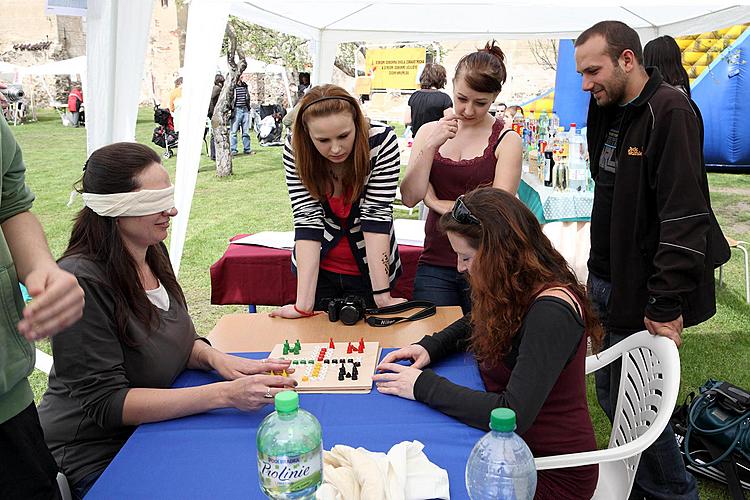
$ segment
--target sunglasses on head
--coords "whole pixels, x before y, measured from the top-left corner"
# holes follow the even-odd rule
[[[473,215],[469,209],[464,203],[463,199],[465,195],[460,195],[457,199],[451,212],[453,219],[462,224],[470,224],[481,225],[480,221],[477,217]]]

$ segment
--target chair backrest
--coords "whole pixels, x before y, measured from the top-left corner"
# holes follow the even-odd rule
[[[609,451],[619,450],[628,454],[617,458],[623,461],[626,467],[630,486],[632,486],[642,451],[653,443],[668,423],[678,396],[680,376],[679,354],[673,341],[665,337],[653,336],[645,330],[631,336],[615,345],[598,356],[590,356],[587,360],[587,373],[595,370],[620,358],[622,362],[619,392],[609,444]]]
[[[597,355],[588,356],[586,360],[586,374],[591,373],[617,360],[622,360],[621,383],[608,449],[538,458],[535,462],[538,470],[561,468],[620,461],[627,470],[627,490],[623,492],[626,499],[632,486],[641,453],[655,441],[668,423],[678,396],[680,377],[680,363],[678,351],[673,341],[665,337],[651,335],[645,330],[632,335]],[[600,468],[600,485],[603,479]]]

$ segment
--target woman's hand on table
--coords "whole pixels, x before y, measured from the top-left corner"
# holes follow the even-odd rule
[[[303,310],[295,307],[295,304],[289,304],[274,310],[269,313],[269,317],[276,317],[290,319],[296,319],[314,316],[322,313],[322,311],[312,311],[306,314],[301,313]]]
[[[249,359],[217,351],[209,362],[213,369],[226,380],[234,380],[245,376],[259,374],[266,374],[272,371],[280,373],[285,370],[288,374],[294,372],[294,368],[290,368],[291,361],[269,358],[258,360]]]
[[[297,383],[293,378],[289,377],[265,375],[248,375],[226,383],[225,398],[226,396],[227,406],[236,408],[245,411],[257,410],[267,404],[272,403],[276,394],[285,390],[292,390],[296,387]]]
[[[385,356],[380,364],[376,368],[378,371],[387,370],[383,365],[396,363],[402,360],[408,360],[412,362],[411,367],[420,369],[430,364],[430,356],[425,348],[418,344],[413,344],[406,347],[391,352]]]
[[[420,369],[395,363],[382,363],[377,367],[384,372],[373,375],[373,380],[376,384],[377,390],[384,394],[395,395],[404,398],[414,400],[414,386],[418,377],[422,372]]]
[[[380,308],[392,305],[403,303],[407,301],[405,298],[398,298],[392,297],[390,293],[374,294],[373,298],[377,307]]]

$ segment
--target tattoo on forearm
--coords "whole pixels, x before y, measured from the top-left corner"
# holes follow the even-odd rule
[[[389,278],[390,276],[390,264],[388,254],[384,252],[382,255],[381,260],[383,264],[385,269],[386,277]]]

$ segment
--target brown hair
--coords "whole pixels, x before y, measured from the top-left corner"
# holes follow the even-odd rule
[[[444,88],[447,82],[447,77],[445,68],[441,64],[428,63],[424,67],[419,79],[421,89],[428,89],[433,88],[440,89]]]
[[[594,36],[602,36],[605,40],[607,44],[607,52],[615,65],[618,65],[618,60],[624,50],[631,50],[634,54],[638,64],[643,65],[643,53],[640,39],[636,31],[624,23],[619,21],[601,21],[581,33],[575,41],[574,46],[578,47]]]
[[[343,194],[349,197],[348,202],[358,199],[362,193],[366,178],[370,170],[369,126],[356,100],[342,88],[331,84],[312,87],[301,100],[292,130],[292,140],[296,169],[301,181],[312,197],[321,201],[333,192],[333,180],[327,166],[327,160],[319,153],[311,139],[307,127],[307,121],[312,118],[326,117],[337,113],[347,113],[352,116],[355,127],[355,137],[353,149],[348,160],[352,162],[352,168],[345,168],[342,174]]]
[[[484,48],[463,56],[458,63],[455,71],[454,82],[460,77],[464,78],[468,86],[476,92],[499,93],[506,80],[507,74],[505,64],[505,57],[503,51],[495,43],[495,39],[490,42],[487,42]]]
[[[450,212],[445,212],[440,221],[441,228],[465,238],[470,246],[477,250],[469,276],[472,304],[472,321],[471,349],[479,362],[494,366],[509,350],[512,339],[518,331],[530,306],[540,292],[554,286],[564,287],[574,295],[581,307],[586,332],[592,340],[592,344],[597,352],[601,345],[602,331],[585,291],[561,254],[557,252],[544,234],[536,218],[522,202],[504,190],[485,186],[468,193],[462,198],[465,205],[481,224],[462,224],[455,220]]]
[[[98,283],[113,295],[115,304],[114,319],[118,336],[126,345],[133,346],[137,343],[127,335],[127,323],[131,316],[155,330],[159,325],[159,318],[140,281],[136,263],[123,242],[116,218],[100,216],[88,207],[84,207],[76,215],[68,246],[61,258],[81,255],[101,265],[110,284]],[[121,142],[105,146],[93,152],[85,164],[83,176],[77,183],[79,192],[102,194],[124,193],[134,191],[140,187],[136,178],[141,172],[154,163],[161,164],[160,156],[150,147],[137,143]],[[173,298],[182,305],[186,304],[183,292],[176,279],[164,243],[160,242],[147,248],[146,261],[154,274]]]

